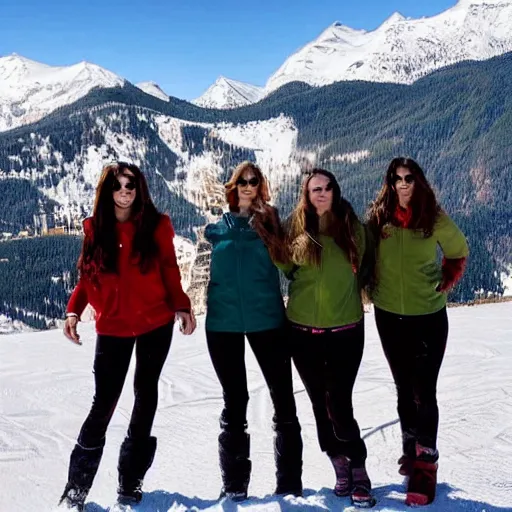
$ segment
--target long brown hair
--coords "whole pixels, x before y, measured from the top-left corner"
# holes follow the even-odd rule
[[[270,193],[268,183],[260,168],[252,162],[248,161],[244,161],[235,168],[230,179],[225,185],[225,192],[230,212],[239,212],[239,198],[237,184],[238,180],[243,177],[245,171],[251,171],[258,180],[257,196],[253,201],[250,208],[251,224],[266,246],[273,261],[283,262],[287,260],[287,254],[284,242],[284,235],[277,210],[268,204],[270,200]]]
[[[353,208],[347,200],[342,197],[340,187],[334,175],[330,172],[323,169],[314,168],[303,181],[300,199],[288,222],[287,231],[287,245],[290,251],[292,261],[298,265],[308,264],[320,265],[322,252],[322,247],[317,239],[319,234],[319,217],[309,198],[308,186],[312,178],[316,176],[323,176],[327,178],[332,186],[333,198],[331,210],[332,220],[328,233],[333,237],[336,243],[347,255],[355,270],[359,268],[359,262],[355,231],[358,220]]]
[[[437,219],[441,209],[436,199],[435,194],[427,180],[423,171],[417,162],[409,158],[399,157],[393,159],[388,167],[383,185],[376,199],[371,205],[367,213],[368,224],[378,244],[382,234],[382,228],[389,223],[394,223],[394,216],[398,203],[397,194],[395,188],[395,179],[398,168],[402,167],[410,171],[414,177],[414,191],[410,202],[411,214],[410,229],[421,231],[426,239],[431,236]]]
[[[158,251],[158,247],[154,238],[154,233],[160,220],[161,216],[151,199],[146,179],[140,169],[136,165],[123,162],[119,162],[106,165],[103,169],[97,186],[92,219],[92,232],[85,235],[77,267],[82,275],[92,277],[99,272],[117,273],[118,246],[116,226],[115,206],[113,196],[113,188],[118,176],[127,176],[136,183],[136,196],[133,203],[131,213],[131,220],[135,225],[135,232],[132,248],[132,257],[137,261],[142,272],[147,272]],[[125,172],[129,171],[133,174],[133,178]]]

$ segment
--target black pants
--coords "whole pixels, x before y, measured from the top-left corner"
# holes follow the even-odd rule
[[[316,424],[320,448],[331,457],[339,455],[346,455],[356,467],[364,464],[367,454],[366,446],[360,435],[360,430],[353,413],[352,398],[353,388],[362,358],[364,346],[364,320],[353,327],[345,330],[315,334],[290,326],[293,361],[302,380],[312,403]]]
[[[98,335],[96,345],[94,365],[95,393],[91,409],[81,429],[77,442],[82,448],[93,449],[104,445],[106,431],[122,391],[134,347],[136,354],[136,364],[134,380],[134,392],[135,398],[127,437],[135,439],[146,439],[150,436],[158,401],[158,381],[170,348],[173,330],[173,322],[157,329],[134,338],[126,338]]]
[[[274,409],[273,423],[276,434],[274,447],[277,471],[277,479],[278,489],[284,491],[301,489],[302,455],[302,443],[293,390],[291,363],[285,328],[248,334],[207,331],[207,343],[213,365],[223,390],[224,406],[220,418],[221,432],[219,439],[219,452],[225,490],[239,490],[247,487],[251,465],[249,459],[249,437],[246,433],[247,423],[247,408],[249,399],[245,361],[245,335],[261,369],[269,390]]]
[[[448,322],[446,308],[432,314],[417,316],[401,316],[375,308],[376,323],[384,351],[396,384],[398,403],[398,413],[402,430],[404,445],[404,453],[413,456],[416,442],[425,447],[436,449],[439,415],[436,394],[438,376],[444,355],[448,336]]]

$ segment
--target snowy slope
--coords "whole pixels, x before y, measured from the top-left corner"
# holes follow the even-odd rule
[[[27,326],[22,322],[18,320],[13,320],[5,315],[0,313],[0,335],[11,334],[17,332],[30,332],[35,330]]]
[[[242,82],[233,80],[220,76],[213,85],[212,85],[198,98],[191,102],[195,104],[207,108],[235,108],[257,102],[263,97],[263,88]]]
[[[151,81],[146,81],[148,82],[143,82],[136,84],[137,87],[146,93],[154,96],[164,101],[169,101],[169,96],[161,89],[159,85]]]
[[[269,79],[264,90],[267,94],[287,83],[296,80],[319,86],[345,80],[360,80],[380,82],[410,83],[436,69],[465,60],[483,60],[512,50],[512,0],[460,0],[455,6],[436,16],[418,19],[405,18],[396,12],[374,31],[358,30],[336,23],[329,27],[316,39],[288,58],[282,66]]]
[[[216,502],[220,486],[216,444],[219,414],[222,402],[221,390],[208,357],[201,319],[197,334],[190,338],[176,334],[160,384],[160,401],[154,428],[159,443],[155,462],[146,479],[146,494],[137,511],[253,511],[258,512],[347,510],[349,500],[335,498],[331,491],[335,479],[327,458],[319,450],[310,405],[300,381],[296,377],[295,388],[305,445],[304,460],[305,498],[273,498],[274,474],[270,421],[272,411],[267,389],[250,350],[247,359],[251,398],[248,416],[251,439],[253,467],[249,501],[238,505]],[[439,383],[441,418],[439,448],[441,453],[438,497],[433,505],[424,509],[434,512],[503,512],[512,510],[512,329],[512,302],[481,306],[450,309],[451,331],[447,352]],[[2,484],[0,511],[13,512],[43,512],[52,510],[64,486],[69,455],[80,426],[88,411],[93,393],[92,363],[94,352],[94,336],[91,324],[80,324],[84,346],[78,347],[65,340],[59,332],[8,335],[2,338],[0,346],[0,473]],[[355,389],[355,411],[368,445],[368,467],[379,502],[375,511],[406,511],[402,482],[396,470],[400,444],[392,380],[379,344],[372,315],[368,313],[366,350]],[[125,389],[109,430],[104,457],[85,512],[106,512],[115,499],[117,453],[128,423],[133,397],[131,368]]]
[[[70,66],[59,67],[46,65],[15,54],[9,56],[0,58],[0,131],[12,128],[38,120],[57,108],[75,101],[84,96],[92,89],[96,87],[111,87],[124,85],[125,80],[113,73],[94,64],[83,62]]]

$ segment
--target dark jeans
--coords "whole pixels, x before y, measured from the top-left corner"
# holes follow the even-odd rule
[[[448,322],[446,308],[432,314],[417,316],[401,316],[375,308],[375,318],[382,345],[396,385],[398,402],[398,413],[401,425],[404,443],[404,453],[413,456],[416,442],[425,447],[436,449],[439,415],[436,394],[438,376],[445,352],[448,334]]]
[[[98,335],[94,364],[95,394],[90,412],[83,425],[76,442],[85,449],[93,449],[104,445],[106,431],[122,391],[134,347],[136,354],[136,364],[134,380],[134,390],[135,398],[127,437],[135,439],[146,439],[150,436],[158,401],[158,381],[170,347],[173,330],[173,322],[134,338],[126,338]]]
[[[246,336],[266,381],[274,407],[273,423],[276,434],[274,442],[278,490],[301,490],[302,457],[302,443],[293,390],[291,363],[285,328],[254,333],[206,332],[209,354],[223,390],[224,406],[220,417],[221,432],[219,439],[219,453],[225,491],[247,489],[251,465],[249,458],[249,437],[246,432],[247,424],[247,409],[249,397],[245,361],[245,338]]]
[[[362,358],[364,346],[364,320],[353,327],[336,332],[312,333],[290,326],[293,361],[302,380],[312,403],[316,424],[320,448],[331,457],[343,455],[349,458],[356,467],[364,464],[367,454],[366,446],[360,435],[360,430],[353,413],[352,398],[353,388]]]

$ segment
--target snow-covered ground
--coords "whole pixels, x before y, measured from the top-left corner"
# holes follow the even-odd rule
[[[160,402],[154,429],[159,444],[155,462],[146,479],[146,494],[137,511],[241,511],[344,510],[349,507],[348,499],[336,498],[331,491],[334,481],[333,471],[326,457],[319,451],[310,404],[299,379],[294,380],[305,445],[304,460],[305,498],[273,498],[273,461],[270,420],[272,412],[268,392],[250,350],[247,357],[251,398],[249,409],[253,467],[249,501],[238,505],[217,501],[220,483],[217,455],[218,416],[222,403],[221,392],[206,350],[202,319],[196,334],[188,338],[177,333],[160,383]],[[427,510],[438,512],[512,512],[512,303],[497,304],[449,309],[451,334],[439,385],[441,418],[439,448],[441,453],[438,498]],[[94,333],[92,324],[81,324],[83,347],[72,345],[58,332],[14,334],[0,338],[0,512],[40,512],[53,510],[65,483],[68,458],[80,426],[88,411],[93,393],[92,365],[94,350]],[[376,511],[404,511],[404,489],[396,465],[400,447],[393,383],[379,344],[372,314],[368,314],[366,351],[355,390],[355,411],[369,448],[368,467],[378,500]],[[106,512],[115,500],[117,453],[128,423],[133,398],[130,373],[126,388],[110,426],[104,457],[86,508],[86,512]]]
[[[30,332],[34,330],[29,327],[22,322],[18,320],[13,320],[5,315],[0,313],[0,335],[9,334],[16,332]]]

